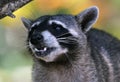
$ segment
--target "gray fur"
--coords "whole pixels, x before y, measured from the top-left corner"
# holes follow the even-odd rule
[[[29,30],[30,30],[32,22],[32,21],[23,17],[21,19],[25,27]]]
[[[92,26],[96,21],[98,17],[98,8],[96,7],[90,7],[81,13],[76,16],[68,15],[64,15],[44,16],[40,18],[39,18],[32,23],[33,27],[30,28],[34,28],[34,25],[40,26],[43,21],[48,20],[48,21],[53,20],[59,21],[63,26],[65,25],[66,29],[72,34],[72,41],[68,43],[72,44],[72,42],[74,46],[66,46],[67,51],[61,54],[59,52],[53,55],[52,53],[50,57],[56,57],[53,60],[46,62],[47,58],[46,60],[42,60],[42,58],[36,57],[34,52],[33,54],[34,66],[33,64],[32,76],[33,82],[120,82],[120,41],[109,34],[100,30],[95,29],[91,29]],[[52,42],[56,42],[58,47],[55,48],[60,49],[62,53],[65,48],[61,47],[61,43],[60,45],[57,41],[58,38],[51,34],[49,32],[50,37],[48,37],[43,33],[47,31],[44,31],[43,29],[42,35],[45,37],[42,37],[51,40],[55,40]],[[28,43],[29,46],[33,44],[29,44],[30,42],[29,38],[28,36]],[[29,47],[31,52],[31,48],[34,49],[33,46],[31,47]],[[52,45],[54,46],[54,43],[50,43]],[[54,39],[51,39],[52,36]],[[46,45],[45,40],[44,43]],[[39,22],[39,25],[38,23],[35,22]],[[48,44],[47,42],[48,45],[49,43],[47,40]],[[57,55],[58,57],[54,56]]]

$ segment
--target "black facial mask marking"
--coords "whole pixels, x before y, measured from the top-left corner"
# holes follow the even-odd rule
[[[54,23],[54,22],[50,25],[48,24],[48,20],[45,20],[45,21],[39,24],[40,25],[34,25],[36,26],[32,27],[31,31],[29,33],[29,37],[30,39],[33,34],[37,36],[38,35],[42,33],[40,32],[47,30],[56,37],[65,37],[72,36],[67,29],[62,26],[62,25]],[[34,37],[34,36],[33,35],[33,37]]]
[[[50,27],[51,28],[50,31],[54,36],[59,37],[60,37],[64,35],[69,33],[69,31],[62,26],[63,25],[57,24],[53,22]]]

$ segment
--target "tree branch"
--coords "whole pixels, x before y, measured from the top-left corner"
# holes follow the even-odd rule
[[[13,18],[15,18],[15,15],[13,14],[12,13],[18,9],[25,5],[31,1],[33,0],[0,0],[0,19],[4,18],[5,16],[9,16]]]

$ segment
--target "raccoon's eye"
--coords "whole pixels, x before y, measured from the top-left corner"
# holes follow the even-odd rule
[[[60,31],[62,28],[58,26],[54,28],[55,30]]]
[[[54,23],[52,23],[52,28],[56,31],[60,31],[64,28],[62,26]]]

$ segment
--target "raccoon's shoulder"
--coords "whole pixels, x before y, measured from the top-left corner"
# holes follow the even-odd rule
[[[86,35],[87,35],[87,39],[90,44],[91,45],[98,48],[98,49],[102,47],[108,50],[114,50],[112,49],[117,50],[119,49],[120,52],[120,40],[119,40],[115,37],[114,37],[110,34],[101,30],[99,30],[94,28],[90,30]]]

